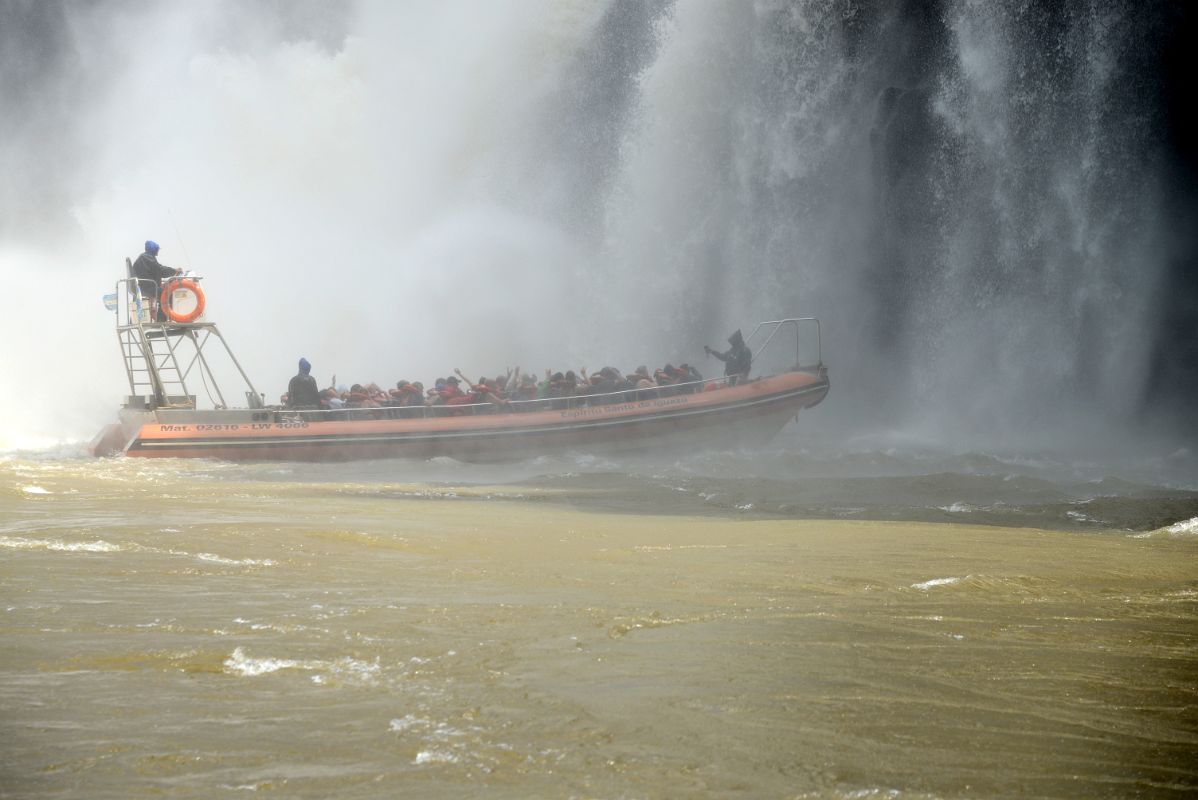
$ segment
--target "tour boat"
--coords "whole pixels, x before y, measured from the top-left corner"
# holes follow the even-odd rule
[[[760,445],[775,436],[799,410],[821,403],[830,386],[819,352],[819,322],[811,317],[760,322],[746,341],[752,347],[759,334],[758,354],[777,341],[779,332],[794,330],[796,365],[774,374],[736,382],[723,378],[663,387],[547,399],[450,406],[445,405],[317,410],[297,410],[266,405],[214,323],[204,319],[204,296],[195,277],[167,282],[160,299],[165,319],[155,319],[153,298],[143,297],[132,279],[118,281],[115,294],[104,298],[114,313],[130,390],[116,422],[105,427],[91,443],[94,455],[276,461],[309,461],[446,456],[465,461],[513,460],[554,453],[693,451],[705,448]],[[229,408],[211,370],[206,349],[216,341],[245,383],[246,408]],[[214,396],[214,409],[201,409],[187,387],[195,372]],[[799,366],[800,331],[814,331],[814,364]]]

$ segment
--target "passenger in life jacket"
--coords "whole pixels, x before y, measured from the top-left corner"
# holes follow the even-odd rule
[[[407,406],[420,406],[424,404],[425,396],[424,386],[421,382],[417,381],[409,385],[411,390],[406,399],[404,404]]]
[[[647,366],[642,365],[637,367],[629,377],[629,379],[634,385],[637,390],[635,397],[638,400],[652,399],[658,396],[656,389],[656,383],[650,375]]]
[[[447,401],[447,404],[478,404],[485,403],[506,404],[506,396],[500,388],[500,378],[492,379],[482,378],[476,383],[463,374],[460,370],[454,370],[470,387],[470,392],[465,394],[461,399],[457,398]]]
[[[631,388],[631,384],[620,371],[613,367],[609,366],[604,366],[598,374],[601,379],[599,386],[602,393],[612,393]]]
[[[562,386],[562,396],[574,396],[577,392],[579,383],[579,379],[576,373],[569,369],[565,374]]]
[[[335,388],[331,387],[327,387],[321,391],[321,407],[333,410],[344,408],[344,402]]]
[[[503,390],[504,382],[501,375],[494,379],[480,378],[480,383],[472,386],[471,401],[477,403],[493,403],[499,405],[507,405],[507,395]]]
[[[586,393],[598,395],[593,402],[602,403],[617,401],[623,399],[612,395],[624,390],[632,388],[632,384],[617,370],[613,367],[605,366],[597,373],[590,377],[590,386],[586,389]],[[580,394],[585,392],[580,388]]]
[[[739,328],[729,337],[728,341],[731,346],[729,350],[722,353],[705,346],[704,349],[707,355],[715,357],[725,362],[725,376],[729,378],[729,384],[734,385],[747,380],[752,362],[752,353],[745,343]]]
[[[471,393],[464,392],[460,387],[460,382],[457,377],[451,376],[446,378],[445,387],[441,392],[442,404],[449,406],[462,406],[479,402],[473,386]],[[449,412],[451,416],[459,416],[465,414],[465,409],[456,409]]]
[[[353,384],[346,400],[345,406],[348,408],[377,408],[381,405],[375,400],[371,388],[359,384]]]
[[[381,407],[391,402],[391,395],[377,384],[372,382],[364,387],[368,397],[376,406]]]
[[[156,309],[155,321],[165,321],[165,315],[162,309],[158,307],[162,289],[161,282],[163,278],[181,275],[183,271],[162,264],[156,259],[161,247],[155,242],[149,239],[144,243],[145,250],[134,262],[132,268],[132,276],[136,283],[143,300],[150,302],[150,307]]]
[[[520,401],[537,400],[538,393],[538,389],[534,375],[530,374],[526,374],[521,377],[517,388],[511,398]]]
[[[301,357],[298,363],[299,372],[290,380],[287,395],[286,407],[294,409],[318,409],[321,404],[320,393],[314,377],[310,375],[311,365],[306,358]]]
[[[637,389],[650,388],[654,384],[646,365],[640,365],[629,375],[629,380],[635,384]]]
[[[438,391],[442,403],[448,404],[450,400],[465,396],[459,386],[460,381],[457,377],[451,376],[445,379],[444,384]]]
[[[334,395],[337,400],[337,405],[330,400],[329,404],[331,408],[346,408],[349,396],[349,388],[343,384],[336,384],[334,375],[334,387],[329,387],[334,389]]]
[[[678,374],[679,382],[685,384],[695,384],[685,386],[680,389],[683,393],[699,392],[701,388],[698,384],[704,380],[703,376],[692,366],[684,363],[678,367]]]
[[[575,389],[575,395],[582,397],[590,395],[599,395],[602,376],[598,373],[592,376],[589,376],[585,367],[580,369],[580,378],[576,384]],[[599,404],[600,398],[596,397],[595,399],[588,401],[588,404]]]
[[[537,399],[544,399],[561,396],[557,389],[557,384],[565,379],[561,372],[554,373],[549,369],[545,369],[545,380],[538,384]]]
[[[423,400],[423,392],[422,388],[405,380],[398,381],[395,389],[389,390],[390,399],[389,404],[393,406],[406,406],[422,404]],[[414,397],[417,402],[413,402]]]
[[[666,364],[665,367],[655,370],[653,377],[656,384],[660,387],[657,396],[663,397],[672,396],[678,392],[673,387],[678,381],[676,373],[676,368],[671,364]]]

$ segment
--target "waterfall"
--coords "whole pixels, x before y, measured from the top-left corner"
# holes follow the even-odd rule
[[[1198,379],[1194,254],[1192,155],[1177,140],[1177,53],[1194,16],[1164,3],[1070,0],[1055,4],[834,0],[393,3],[356,2],[136,7],[127,3],[16,3],[5,8],[0,163],[10,178],[0,199],[0,262],[10,286],[30,287],[45,270],[102,287],[145,237],[163,241],[165,262],[198,261],[228,332],[252,339],[244,359],[261,384],[281,389],[297,355],[307,355],[321,377],[385,381],[470,369],[646,363],[701,358],[703,343],[718,346],[733,329],[791,314],[821,317],[833,391],[820,413],[838,431],[892,428],[956,440],[1058,432],[1073,440],[1155,419],[1167,429]],[[121,392],[117,357],[100,333],[83,350],[88,383]],[[45,352],[12,365],[55,388],[68,385]],[[33,320],[20,308],[5,323],[8,337]],[[50,338],[49,350],[81,346]]]
[[[617,293],[618,307],[686,337],[711,337],[747,321],[794,313],[820,314],[827,323],[828,356],[844,407],[863,418],[960,436],[1055,430],[1067,424],[1124,427],[1147,406],[1152,364],[1161,351],[1158,318],[1175,237],[1161,180],[1168,166],[1154,56],[1167,11],[1096,0],[1044,6],[958,0],[937,4],[809,2],[679,3],[660,24],[660,52],[640,76],[641,102],[623,145],[622,171],[608,202],[605,254],[624,281],[647,290],[631,301]]]

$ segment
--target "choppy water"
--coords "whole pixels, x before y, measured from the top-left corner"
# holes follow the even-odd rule
[[[0,463],[0,797],[283,797],[1076,797],[1183,796],[1198,791],[1198,503],[1189,453],[1111,463],[870,449],[858,451],[780,448],[762,455],[713,454],[682,461],[615,463],[587,457],[476,467],[449,461],[316,465],[95,461],[58,453],[9,454]]]

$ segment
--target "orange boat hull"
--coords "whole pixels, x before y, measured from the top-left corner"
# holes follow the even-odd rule
[[[270,411],[220,412],[222,416],[177,414],[141,425],[123,450],[130,457],[194,457],[239,460],[287,460],[304,461],[447,456],[468,461],[510,460],[560,452],[647,451],[761,443],[773,437],[800,409],[818,404],[829,390],[825,374],[794,372],[711,391],[581,407],[515,412],[501,410],[482,414],[404,418],[331,419],[331,414]],[[369,412],[381,416],[398,413],[400,409],[379,409]]]

